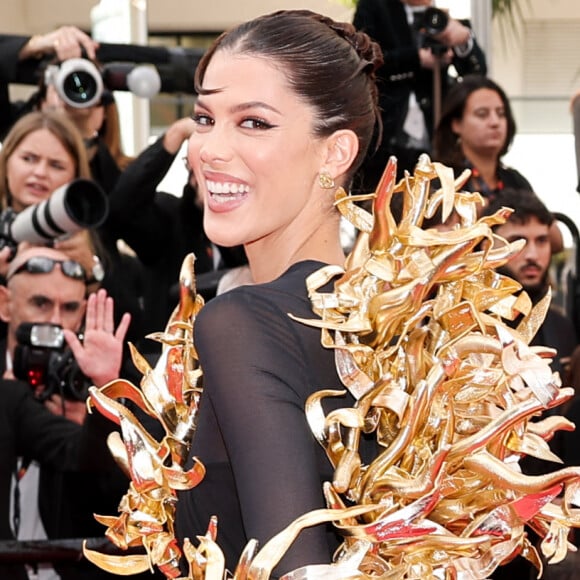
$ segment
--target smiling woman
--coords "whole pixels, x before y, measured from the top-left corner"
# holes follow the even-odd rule
[[[219,38],[198,66],[196,80],[199,96],[194,113],[196,128],[189,141],[188,160],[204,203],[204,226],[212,242],[226,246],[244,244],[255,285],[235,289],[208,302],[196,324],[196,340],[207,386],[193,451],[207,467],[208,478],[181,499],[177,522],[181,537],[203,533],[213,515],[217,513],[229,568],[233,568],[250,537],[264,541],[304,512],[326,505],[320,483],[332,476],[324,451],[312,437],[303,414],[307,399],[319,386],[338,383],[333,354],[321,346],[318,332],[287,317],[287,311],[302,317],[311,314],[305,279],[323,264],[342,264],[344,257],[340,241],[340,215],[334,206],[336,187],[346,187],[365,153],[378,117],[374,71],[382,59],[378,46],[348,23],[339,23],[306,11],[287,11],[265,16],[240,26]],[[281,573],[310,562],[328,562],[339,539],[322,525],[305,532],[279,565]]]
[[[332,192],[321,193],[320,176],[329,176],[337,186],[348,185],[368,146],[376,119],[376,88],[368,82],[380,56],[378,48],[366,36],[322,18],[315,24],[303,14],[294,12],[292,17],[299,28],[291,33],[276,30],[282,18],[256,19],[256,28],[271,26],[267,43],[262,44],[248,23],[220,37],[202,60],[196,71],[196,86],[199,96],[194,113],[197,129],[190,139],[188,158],[205,201],[204,227],[209,237],[216,243],[224,245],[244,244],[247,253],[253,255],[252,274],[256,282],[267,282],[276,278],[295,262],[310,256],[337,263],[343,260],[343,252],[338,238],[339,216],[334,209]],[[289,38],[284,50],[278,49],[276,33]],[[310,51],[326,52],[329,58],[315,62]],[[346,59],[346,72],[337,73],[340,66],[339,54]]]
[[[272,273],[263,274],[271,279],[282,273],[294,258],[302,243],[299,231],[307,227],[311,232],[336,226],[327,220],[332,206],[332,198],[327,194],[326,207],[321,213],[324,198],[314,186],[321,166],[337,173],[330,165],[328,141],[314,137],[314,109],[296,99],[284,74],[280,68],[253,56],[231,54],[223,50],[216,53],[204,77],[201,97],[196,104],[194,118],[198,126],[189,143],[189,157],[197,182],[204,193],[205,207],[204,222],[206,233],[216,243],[227,246],[245,244],[246,250],[255,255],[271,252],[268,265]],[[353,147],[354,135],[340,135],[346,146]],[[357,149],[355,145],[352,152],[344,152],[347,164]],[[255,82],[256,78],[262,78],[258,91]],[[337,257],[343,257],[338,248]]]
[[[181,537],[204,532],[212,516],[217,514],[228,567],[232,570],[250,538],[264,542],[303,513],[325,505],[320,482],[332,477],[323,449],[313,440],[303,415],[307,398],[318,386],[338,383],[333,354],[321,346],[318,332],[289,318],[287,312],[306,317],[311,313],[305,279],[323,264],[343,264],[344,256],[340,241],[340,215],[334,206],[336,187],[347,187],[368,146],[378,115],[374,71],[382,59],[378,46],[352,26],[306,11],[282,11],[247,22],[222,35],[205,55],[195,73],[199,96],[193,113],[197,128],[189,139],[188,159],[204,201],[204,227],[211,240],[219,245],[244,245],[255,285],[236,288],[208,302],[196,322],[196,342],[205,378],[202,411],[192,451],[207,466],[207,477],[197,488],[183,494],[176,518]],[[338,539],[322,525],[304,532],[278,565],[276,575],[309,563],[328,562]]]

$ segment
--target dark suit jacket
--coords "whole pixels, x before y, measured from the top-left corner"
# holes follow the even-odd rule
[[[0,539],[7,540],[12,539],[9,517],[11,478],[15,470],[17,457],[22,456],[37,460],[44,467],[57,470],[97,469],[97,465],[111,465],[111,458],[105,443],[106,436],[112,424],[97,415],[89,416],[83,428],[66,419],[51,413],[34,398],[30,386],[18,381],[0,380]],[[27,578],[22,569],[10,569],[9,573],[0,563],[0,578]]]

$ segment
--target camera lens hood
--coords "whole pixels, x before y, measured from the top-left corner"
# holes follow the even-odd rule
[[[102,75],[94,63],[89,60],[81,58],[72,58],[62,62],[52,80],[59,97],[69,106],[77,108],[86,108],[99,104],[103,90],[103,84]]]

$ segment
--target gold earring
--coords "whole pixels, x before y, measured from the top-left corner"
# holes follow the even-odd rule
[[[327,173],[325,172],[321,172],[318,176],[318,180],[319,184],[322,189],[331,189],[335,188],[335,182],[333,178]]]

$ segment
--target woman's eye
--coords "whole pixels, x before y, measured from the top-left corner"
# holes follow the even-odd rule
[[[245,128],[254,129],[259,129],[263,130],[272,128],[274,126],[263,119],[255,118],[249,118],[242,121],[241,126]]]
[[[195,113],[192,117],[192,118],[197,125],[202,126],[210,126],[213,124],[213,120],[207,115],[200,113]]]

